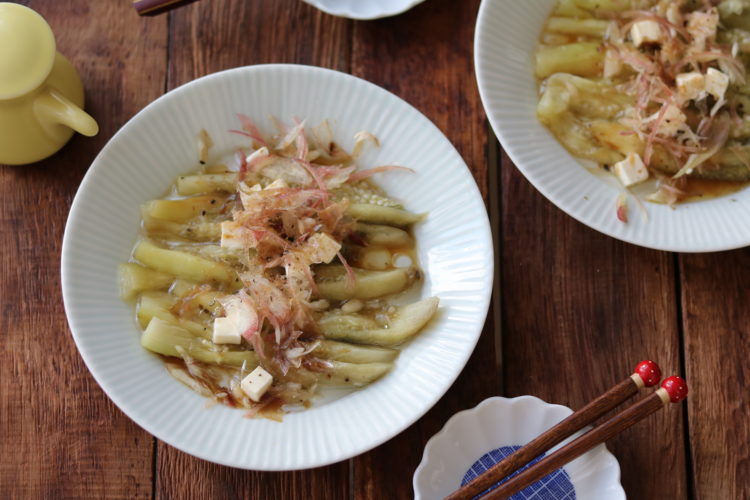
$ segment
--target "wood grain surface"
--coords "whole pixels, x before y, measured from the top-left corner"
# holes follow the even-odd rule
[[[692,394],[688,400],[687,413],[690,440],[692,480],[695,497],[707,499],[746,499],[750,497],[750,248],[718,254],[685,255],[680,258],[682,302],[682,318],[684,326],[686,375],[691,381]]]
[[[620,242],[589,229],[557,209],[532,187],[508,160],[504,159],[502,167],[502,227],[503,349],[505,392],[509,397],[532,393],[544,400],[579,408],[631,372],[639,360],[652,359],[660,365],[665,376],[680,371],[680,345],[675,288],[674,261],[670,254],[645,249]],[[609,447],[619,459],[625,491],[634,498],[684,498],[687,493],[684,436],[680,408],[670,408],[612,440]],[[644,481],[650,477],[659,477],[659,481]]]
[[[0,498],[149,498],[152,493],[152,468],[153,438],[138,427],[108,400],[87,370],[73,343],[64,314],[60,285],[60,251],[66,215],[84,172],[106,141],[129,117],[164,92],[167,29],[165,18],[149,24],[132,17],[129,2],[31,1],[27,3],[46,18],[56,34],[57,48],[75,63],[87,87],[88,111],[96,117],[102,130],[95,139],[75,138],[61,153],[32,167],[0,167],[0,299],[2,303],[0,326],[3,338],[0,357]],[[105,21],[93,24],[92,18]]]
[[[0,167],[0,327],[5,341],[0,344],[0,498],[270,498],[371,499],[412,497],[411,479],[427,440],[456,412],[476,405],[487,396],[533,394],[550,402],[579,407],[628,374],[639,360],[650,358],[660,363],[665,374],[684,372],[692,389],[686,406],[670,407],[612,440],[609,446],[620,462],[623,486],[631,499],[750,499],[750,308],[750,251],[703,255],[677,255],[638,248],[598,234],[563,214],[533,189],[503,154],[486,124],[473,73],[472,40],[479,0],[428,0],[401,16],[363,23],[329,16],[298,0],[203,0],[153,18],[138,17],[130,0],[24,0],[50,22],[60,48],[80,71],[87,90],[87,109],[99,122],[102,132],[92,140],[76,136],[59,154],[33,167]],[[99,150],[129,117],[166,91],[208,73],[238,66],[273,62],[312,64],[350,73],[387,88],[419,109],[447,135],[467,162],[489,207],[497,244],[496,297],[478,347],[457,382],[427,415],[391,441],[354,459],[318,469],[284,473],[258,473],[219,466],[196,459],[152,438],[123,415],[98,387],[76,351],[63,311],[59,272],[60,247],[67,213],[81,178]]]
[[[487,192],[488,165],[486,160],[488,144],[485,120],[474,79],[472,64],[472,33],[479,1],[431,0],[396,18],[368,23],[355,23],[352,64],[352,73],[380,85],[408,101],[434,122],[451,140],[470,167],[483,193]],[[419,463],[427,440],[439,430],[450,416],[458,411],[475,406],[484,399],[497,393],[497,378],[493,375],[496,365],[492,322],[488,322],[472,357],[463,373],[449,391],[427,415],[403,433],[380,447],[355,459],[353,467],[354,489],[357,498],[371,499],[392,498],[408,498],[413,495],[411,476]]]

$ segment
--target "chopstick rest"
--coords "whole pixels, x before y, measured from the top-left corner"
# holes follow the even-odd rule
[[[497,463],[486,472],[445,498],[448,500],[468,499],[480,494],[514,471],[519,469],[527,464],[544,452],[608,412],[637,393],[640,388],[656,386],[661,379],[661,370],[655,362],[648,360],[641,362],[636,366],[632,375],[614,386],[604,393],[506,458]]]
[[[538,462],[488,493],[482,500],[493,499],[497,500],[506,499],[583,454],[592,448],[606,441],[622,431],[639,422],[670,403],[676,403],[682,401],[687,396],[688,390],[687,384],[681,377],[671,376],[663,381],[660,389],[617,414],[610,419],[563,447]]]

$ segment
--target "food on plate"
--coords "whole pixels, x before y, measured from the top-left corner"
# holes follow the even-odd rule
[[[164,356],[169,373],[186,385],[217,402],[250,410],[248,414],[278,419],[290,406],[309,406],[322,385],[364,386],[391,371],[399,352],[397,347],[421,331],[436,312],[439,300],[433,297],[399,306],[396,300],[421,282],[412,229],[424,216],[407,211],[371,180],[371,175],[407,169],[390,165],[357,171],[355,162],[365,146],[380,144],[372,134],[358,133],[351,154],[336,145],[327,121],[309,130],[302,121],[290,127],[276,121],[277,136],[263,135],[247,116],[240,115],[242,130],[232,131],[246,137],[248,149],[239,151],[235,169],[210,161],[212,140],[204,130],[198,137],[199,172],[178,177],[168,195],[141,206],[143,233],[133,250],[131,261],[120,265],[119,274],[122,298],[137,301],[137,321],[143,329],[141,344],[148,350]]]
[[[574,156],[591,161],[616,176],[625,190],[648,180],[656,181],[645,198],[650,201],[669,204],[740,189],[750,178],[750,83],[747,79],[747,66],[750,61],[750,0],[558,0],[544,28],[535,59],[536,75],[540,83],[540,98],[537,109],[538,118]],[[617,216],[627,221],[626,205],[620,196],[617,203]]]

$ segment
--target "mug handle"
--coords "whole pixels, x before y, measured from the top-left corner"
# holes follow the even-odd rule
[[[98,124],[91,116],[73,103],[53,88],[48,87],[34,100],[34,109],[43,127],[48,128],[53,125],[64,125],[83,135],[91,137],[97,134],[99,130]]]

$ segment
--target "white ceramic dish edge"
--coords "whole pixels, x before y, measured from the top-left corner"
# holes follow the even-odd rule
[[[405,12],[425,0],[303,0],[307,3],[331,15],[358,20],[373,20],[397,15]]]

